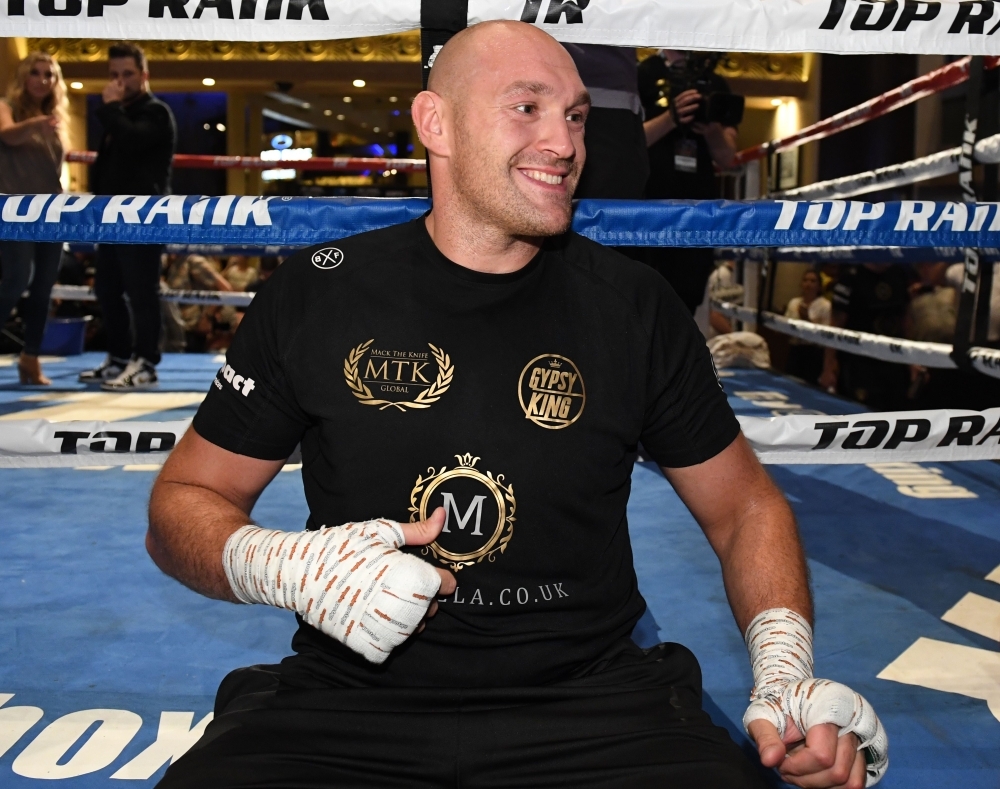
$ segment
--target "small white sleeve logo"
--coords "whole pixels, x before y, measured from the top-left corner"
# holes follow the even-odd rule
[[[337,248],[330,247],[317,250],[311,257],[312,264],[318,268],[326,270],[335,268],[343,262],[344,256],[343,252]]]

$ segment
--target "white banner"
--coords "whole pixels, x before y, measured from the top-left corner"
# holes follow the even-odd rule
[[[815,415],[794,415],[769,418],[738,417],[745,435],[763,463],[780,464],[835,464],[905,462],[935,462],[1000,459],[1000,407],[980,412],[952,410],[868,413],[839,416]]]
[[[468,0],[468,23],[497,19],[530,21],[562,41],[627,46],[647,46],[728,51],[867,53],[880,52],[1000,55],[1000,6],[991,2],[863,2],[859,0],[624,0]],[[421,1],[415,0],[8,0],[0,5],[0,29],[8,36],[265,41],[336,39],[403,32],[420,27]],[[456,0],[423,0],[440,7]]]
[[[981,412],[949,410],[854,414],[849,416],[793,415],[768,418],[737,416],[744,433],[762,462],[776,464],[839,464],[900,461],[914,462],[1000,459],[1000,407]],[[191,423],[191,419],[166,422],[111,422],[89,421],[52,422],[40,419],[0,423],[0,468],[26,468],[142,465],[160,465]],[[296,456],[289,462],[302,462]]]
[[[54,422],[38,419],[2,423],[0,427],[0,468],[20,468],[114,466],[137,464],[162,464],[169,453],[190,425],[191,419],[165,422],[150,422],[144,421],[122,422],[84,421]]]

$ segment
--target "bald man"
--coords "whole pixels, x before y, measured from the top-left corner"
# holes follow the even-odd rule
[[[589,100],[568,53],[544,33],[521,23],[484,23],[455,36],[436,57],[428,88],[413,101],[412,118],[429,154],[435,192],[433,210],[417,221],[312,247],[288,259],[251,306],[191,429],[172,453],[152,491],[147,547],[162,570],[207,597],[294,610],[300,626],[283,663],[233,671],[218,689],[214,719],[200,741],[168,770],[161,787],[524,787],[760,787],[762,778],[729,737],[702,712],[700,668],[691,652],[676,643],[640,650],[629,637],[645,609],[633,568],[626,516],[635,446],[641,440],[698,520],[719,556],[730,604],[751,651],[756,688],[746,721],[766,764],[802,787],[858,787],[881,765],[873,713],[841,686],[812,678],[811,607],[804,562],[791,512],[744,441],[691,318],[662,277],[569,231],[572,197],[585,157],[583,138]],[[309,519],[304,532],[291,523],[255,525],[249,515],[257,498],[300,442]]]

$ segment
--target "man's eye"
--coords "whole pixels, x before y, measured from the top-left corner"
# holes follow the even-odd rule
[[[567,120],[574,123],[584,123],[586,119],[583,113],[575,112],[567,115]]]
[[[515,110],[521,113],[526,114],[533,114],[536,110],[535,106],[531,104],[520,104],[515,106]]]

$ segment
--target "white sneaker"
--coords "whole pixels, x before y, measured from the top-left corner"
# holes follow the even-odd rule
[[[91,370],[81,372],[78,377],[79,381],[85,383],[98,383],[116,378],[123,373],[130,360],[126,359],[120,359],[108,355],[102,364]]]
[[[122,373],[115,378],[106,381],[101,384],[101,389],[107,391],[135,391],[153,388],[158,386],[158,377],[154,366],[143,358],[139,357],[129,361]]]

